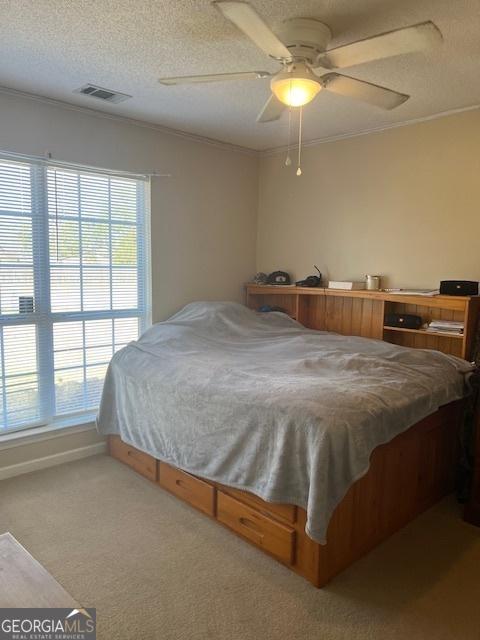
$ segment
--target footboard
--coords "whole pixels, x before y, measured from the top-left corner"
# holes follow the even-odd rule
[[[293,505],[270,504],[250,493],[231,488],[199,478],[170,466],[122,442],[118,436],[109,436],[111,454],[224,526],[306,578],[318,587],[324,586],[330,579],[392,534],[453,489],[458,433],[463,403],[457,402],[445,406],[373,452],[369,472],[352,486],[336,509],[329,524],[326,545],[319,545],[305,534],[306,512]]]

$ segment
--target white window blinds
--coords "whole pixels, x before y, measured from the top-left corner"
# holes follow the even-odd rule
[[[46,423],[57,417],[94,411],[98,405],[107,365],[114,352],[138,336],[147,327],[148,294],[147,235],[145,202],[146,182],[141,180],[0,159],[0,432]]]

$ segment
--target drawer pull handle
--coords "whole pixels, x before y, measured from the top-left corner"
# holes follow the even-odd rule
[[[175,483],[178,487],[182,489],[187,490],[188,488],[185,484],[181,479],[177,479],[176,478]]]
[[[239,520],[240,524],[258,534],[263,536],[263,532],[262,531],[256,523],[249,519],[244,517],[240,517]]]

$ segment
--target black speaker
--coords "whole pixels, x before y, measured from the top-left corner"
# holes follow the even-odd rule
[[[479,285],[478,281],[454,280],[445,280],[440,282],[440,294],[458,296],[474,296],[479,294]]]
[[[386,314],[385,319],[385,326],[398,327],[412,329],[419,329],[422,325],[422,317],[410,314],[396,314],[392,313],[390,314]]]

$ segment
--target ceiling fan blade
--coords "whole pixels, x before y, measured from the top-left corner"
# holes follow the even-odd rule
[[[286,105],[281,102],[272,94],[267,101],[258,116],[256,120],[258,123],[262,123],[274,121],[279,119],[286,108]]]
[[[173,77],[161,78],[157,81],[161,84],[170,86],[173,85],[185,84],[204,83],[218,82],[234,80],[251,79],[259,79],[269,77],[273,74],[266,71],[245,71],[247,72],[226,73],[203,75]]]
[[[221,11],[224,16],[232,22],[261,49],[270,56],[277,59],[291,59],[291,53],[287,48],[258,14],[252,6],[245,2],[224,0],[219,0],[212,3]]]
[[[400,105],[408,100],[409,96],[377,85],[332,72],[321,76],[322,85],[327,90],[337,94],[354,98],[374,105],[383,109],[390,110]]]
[[[320,56],[317,61],[318,66],[328,69],[341,68],[353,66],[370,61],[408,53],[433,47],[442,42],[443,38],[441,32],[432,21],[422,23],[384,33],[329,50]]]

